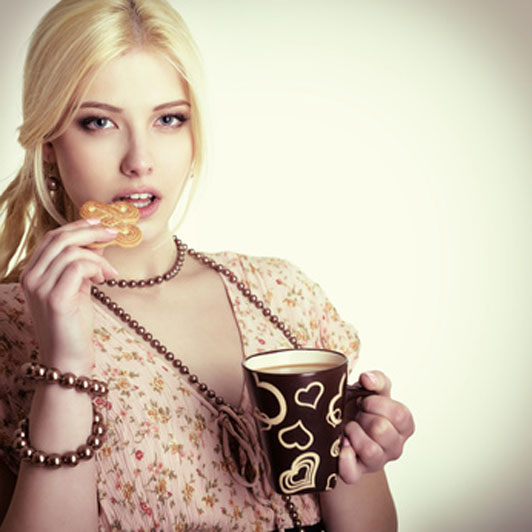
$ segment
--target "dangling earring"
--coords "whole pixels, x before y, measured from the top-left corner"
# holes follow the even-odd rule
[[[54,175],[54,169],[53,165],[50,165],[49,173],[46,181],[48,190],[52,196],[56,194],[53,194],[58,191],[61,185],[60,180],[56,177]]]

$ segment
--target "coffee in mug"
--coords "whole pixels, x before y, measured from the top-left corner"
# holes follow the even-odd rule
[[[290,349],[255,354],[243,361],[247,384],[254,407],[254,413],[258,423],[264,450],[269,462],[271,481],[277,493],[290,495],[294,494],[330,490],[335,487],[338,475],[338,462],[343,434],[344,412],[347,404],[356,408],[356,398],[373,393],[357,385],[352,386],[347,384],[348,361],[346,356],[336,351],[317,349]]]

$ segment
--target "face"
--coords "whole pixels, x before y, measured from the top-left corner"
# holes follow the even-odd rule
[[[183,80],[171,64],[162,57],[141,50],[130,52],[113,60],[98,72],[85,96],[77,115],[64,133],[45,147],[45,159],[57,164],[62,184],[74,204],[78,208],[89,199],[110,203],[118,200],[131,202],[139,208],[141,219],[139,223],[145,239],[154,238],[161,232],[167,230],[168,221],[177,203],[189,174],[193,158],[193,145],[190,121],[190,108]]]

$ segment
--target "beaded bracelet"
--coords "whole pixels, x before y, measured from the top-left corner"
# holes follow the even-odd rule
[[[105,433],[102,414],[93,405],[93,419],[91,433],[84,444],[79,446],[76,451],[71,451],[61,454],[54,453],[48,454],[34,448],[29,444],[29,421],[27,417],[20,421],[14,435],[13,448],[19,455],[20,459],[32,465],[43,466],[51,468],[58,468],[64,465],[69,466],[76,466],[82,461],[90,460],[98,449],[103,445]],[[107,386],[104,382],[82,376],[77,377],[71,373],[62,374],[55,368],[51,368],[32,362],[28,362],[22,366],[21,370],[23,377],[49,384],[58,384],[63,387],[74,389],[80,392],[89,394],[92,398],[105,396],[108,392]]]
[[[37,381],[41,381],[47,384],[58,384],[65,388],[74,388],[78,391],[87,393],[93,397],[98,397],[105,396],[108,392],[107,385],[102,381],[91,379],[85,376],[81,376],[77,377],[73,374],[68,372],[63,374],[56,368],[49,368],[41,364],[33,362],[27,362],[21,366],[21,376],[27,379]]]

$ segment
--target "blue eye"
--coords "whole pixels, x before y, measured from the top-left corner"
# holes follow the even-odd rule
[[[90,116],[82,119],[79,123],[84,129],[91,130],[95,130],[106,129],[113,126],[113,124],[111,120],[105,117]]]
[[[187,117],[181,114],[171,114],[167,115],[163,115],[156,121],[160,124],[167,127],[172,127],[176,128],[180,126],[187,121]]]

